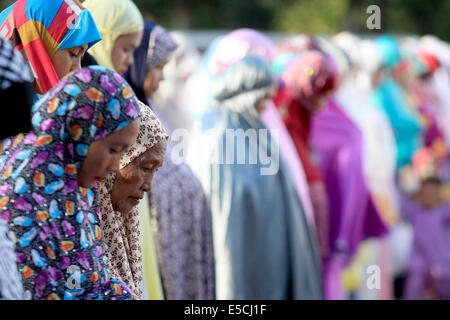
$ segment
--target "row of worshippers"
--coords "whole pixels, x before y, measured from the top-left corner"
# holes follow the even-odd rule
[[[214,299],[214,263],[210,212],[200,183],[186,164],[176,164],[165,158],[166,148],[170,151],[171,145],[163,125],[155,113],[151,98],[161,80],[162,68],[177,45],[162,26],[145,20],[135,4],[128,0],[106,1],[31,1],[18,0],[0,14],[2,40],[2,94],[6,101],[16,101],[2,118],[1,169],[1,249],[0,296],[9,299]],[[151,196],[152,180],[157,170]]]
[[[344,31],[329,38],[302,34],[288,38],[276,44],[256,30],[240,29],[214,40],[187,81],[177,80],[177,65],[183,66],[184,52],[175,58],[174,76],[155,97],[156,103],[163,111],[189,109],[192,117],[170,124],[175,128],[187,128],[190,133],[187,161],[202,182],[212,214],[216,272],[216,292],[218,298],[323,299],[421,299],[427,297],[448,299],[450,291],[448,240],[450,215],[448,203],[449,139],[449,44],[432,36],[395,38],[387,35],[368,40]],[[270,154],[270,150],[279,150],[279,170],[273,175],[260,174],[274,164],[261,160],[255,165],[239,165],[239,155],[248,159],[253,155]],[[230,131],[247,133],[245,147],[228,140]],[[271,137],[256,135],[256,143],[252,143],[251,129],[260,130],[270,129]],[[366,283],[374,271],[376,279],[375,289]],[[181,91],[177,99],[168,98]],[[298,200],[303,214],[299,217]]]
[[[178,45],[162,27],[144,19],[131,0],[87,0],[82,5],[76,1],[58,0],[58,7],[43,1],[19,0],[0,14],[1,32],[8,62],[4,64],[4,95],[24,98],[23,109],[8,110],[7,121],[17,119],[13,131],[2,134],[0,216],[7,223],[1,226],[1,267],[14,276],[0,277],[1,295],[8,298],[54,299],[343,299],[351,292],[360,298],[369,297],[355,274],[355,263],[380,265],[382,288],[391,288],[396,245],[405,243],[404,237],[391,245],[388,240],[401,223],[401,214],[411,221],[415,231],[406,285],[407,298],[421,298],[426,285],[431,282],[438,298],[448,298],[447,232],[448,208],[436,197],[439,180],[425,180],[414,205],[406,196],[398,200],[398,183],[413,175],[446,177],[448,158],[448,96],[435,88],[449,84],[445,57],[449,45],[433,38],[409,45],[412,55],[403,58],[396,39],[385,35],[373,41],[342,33],[330,40],[302,35],[290,38],[277,46],[256,30],[240,29],[214,41],[197,67],[181,65],[187,55],[177,54],[175,72],[188,71],[177,80],[184,90],[168,90],[173,100],[157,96],[163,69]],[[173,138],[181,127],[191,132],[185,162],[173,157],[178,146]],[[267,132],[247,140],[237,149],[226,141],[230,132]],[[264,175],[268,163],[240,163],[237,158],[268,153],[276,170]],[[22,56],[31,67],[33,76],[24,74]],[[382,289],[375,298],[392,298],[389,289]],[[77,16],[70,27],[65,23],[74,11]],[[361,260],[367,245],[372,256]],[[231,162],[216,162],[217,157]]]

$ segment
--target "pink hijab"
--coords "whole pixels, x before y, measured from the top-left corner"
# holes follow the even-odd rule
[[[270,61],[275,51],[275,45],[266,37],[261,33],[252,29],[242,28],[244,29],[238,29],[225,36],[217,45],[216,49],[209,62],[209,68],[212,73],[216,75],[220,74],[230,65],[248,55],[256,55],[261,57],[267,61]]]
[[[336,68],[331,59],[323,53],[316,50],[310,50],[300,55],[300,57],[296,59],[282,75],[282,79],[292,94],[294,98],[300,102],[302,106],[309,107],[312,99],[320,93],[328,91],[336,85],[337,77],[337,73]]]

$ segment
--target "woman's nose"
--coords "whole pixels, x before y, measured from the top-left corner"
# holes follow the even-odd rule
[[[70,72],[76,71],[81,69],[81,57],[72,67],[70,71],[72,71]]]
[[[108,171],[113,172],[118,172],[120,168],[120,158],[118,161],[114,161],[108,168]]]
[[[128,67],[132,65],[134,62],[134,54],[132,54],[128,56],[128,62],[127,60]]]
[[[142,185],[142,190],[145,192],[150,192],[152,188],[152,180],[150,179],[151,180],[146,180]]]

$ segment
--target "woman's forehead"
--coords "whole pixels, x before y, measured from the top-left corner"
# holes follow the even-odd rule
[[[165,153],[166,147],[165,141],[161,141],[155,145],[151,148],[147,149],[139,158],[141,162],[143,161],[148,162],[159,161],[163,158]]]

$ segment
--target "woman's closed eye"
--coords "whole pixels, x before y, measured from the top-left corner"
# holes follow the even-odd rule
[[[121,152],[121,149],[119,148],[110,148],[110,153],[113,154],[117,154]]]
[[[142,170],[146,173],[144,174],[151,174],[155,173],[161,166],[163,164],[155,161],[154,163],[150,164],[144,164],[146,165],[142,166]]]
[[[74,49],[70,51],[71,56],[75,58],[75,57],[79,57],[83,55],[84,53],[84,52],[83,48],[79,47],[75,47],[77,48],[72,48]]]
[[[127,47],[124,47],[123,49],[124,53],[129,53],[134,51],[136,49],[130,46]]]
[[[153,164],[152,166],[148,166],[143,168],[143,171],[147,174],[149,174],[153,172],[155,168],[155,167]]]

